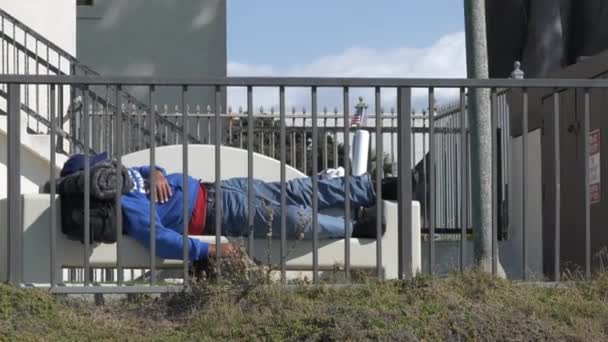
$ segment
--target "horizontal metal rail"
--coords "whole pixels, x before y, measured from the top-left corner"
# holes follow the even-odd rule
[[[185,85],[189,86],[254,87],[308,87],[329,88],[336,87],[369,88],[378,87],[395,88],[399,87],[418,88],[535,88],[557,89],[564,88],[608,88],[608,79],[473,79],[409,78],[335,78],[321,77],[317,78],[297,77],[208,77],[204,78],[136,77],[118,76],[114,77],[76,76],[17,75],[0,75],[0,83],[39,84],[67,84],[71,85],[84,84],[91,86],[100,85],[143,86],[172,86],[181,87]]]

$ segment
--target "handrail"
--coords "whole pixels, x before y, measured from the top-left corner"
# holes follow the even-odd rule
[[[38,56],[33,52],[27,48],[22,44],[16,41],[12,38],[4,34],[3,39],[12,44],[20,51],[24,53],[30,58],[34,59],[38,63],[47,68],[52,72],[59,75],[69,75],[62,71],[57,67],[51,64],[45,59],[37,58]]]
[[[5,11],[0,8],[0,17],[29,35],[46,46],[49,49],[59,56],[58,65],[53,65],[47,60],[43,58],[38,58],[38,55],[30,49],[19,42],[13,37],[2,33],[2,37],[8,44],[12,44],[17,50],[22,52],[29,58],[33,59],[42,66],[46,68],[51,72],[61,76],[71,76],[59,69],[60,59],[64,58],[69,62],[73,72],[83,71],[85,75],[101,76],[99,73],[87,66],[80,63],[75,56],[64,50],[34,30]],[[143,108],[150,112],[155,114],[159,124],[168,126],[171,131],[178,132],[182,132],[178,126],[161,116],[158,112],[154,111],[145,104],[129,93],[121,90],[121,92],[124,98],[131,103],[136,104],[139,108]],[[90,93],[98,103],[102,103],[109,108],[119,111],[120,110],[94,92],[92,90]],[[150,136],[151,133],[146,129],[133,122],[134,121],[128,118],[131,128],[140,129],[144,135]],[[44,118],[31,109],[24,111],[36,120]],[[193,136],[189,134],[188,139],[193,142],[200,142]],[[74,141],[76,144],[81,142]]]
[[[36,120],[44,126],[51,130],[51,125],[50,121],[46,118],[42,116],[35,111],[24,104],[20,104],[21,110],[25,112]],[[58,135],[69,140],[73,144],[80,148],[84,148],[84,144],[82,142],[72,135],[63,130],[61,127],[55,127],[55,130]],[[3,99],[8,100],[8,96],[6,92],[0,89],[0,98],[5,98]],[[0,110],[0,114],[7,115],[7,113]]]
[[[0,8],[0,16],[8,20],[14,25],[30,35],[39,41],[50,47],[58,53],[60,53],[62,57],[66,58],[72,62],[76,63],[77,61],[76,57],[75,57],[52,42],[32,29],[31,28]]]

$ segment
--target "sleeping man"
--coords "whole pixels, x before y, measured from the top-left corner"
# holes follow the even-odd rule
[[[151,193],[148,180],[154,177],[155,186],[153,190],[157,202],[155,219],[156,233],[156,255],[165,259],[183,259],[183,236],[184,218],[188,223],[188,235],[214,235],[216,223],[215,183],[205,183],[191,177],[187,178],[187,193],[184,192],[183,173],[167,174],[161,166],[153,170],[148,166],[128,168],[128,174],[133,186],[130,191],[124,191],[121,199],[124,227],[124,232],[148,248],[150,244],[150,203]],[[221,231],[224,236],[245,236],[249,234],[248,182],[247,178],[232,178],[221,182]],[[312,203],[313,191],[311,178],[300,178],[286,182],[286,233],[288,239],[312,239]],[[254,213],[253,234],[257,237],[266,237],[270,228],[274,237],[280,237],[281,218],[281,184],[277,182],[267,182],[253,179],[253,208]],[[318,180],[318,211],[330,208],[343,208],[345,203],[344,177]],[[375,184],[369,174],[351,177],[350,196],[351,208],[370,208],[376,204]],[[345,236],[344,218],[320,213],[318,217],[318,239],[341,238]],[[352,236],[360,238],[377,238],[376,217],[372,215],[362,215],[352,225]],[[193,238],[188,238],[190,261],[202,261],[217,255],[216,246]],[[397,178],[385,178],[382,183],[383,199],[396,200]],[[235,246],[229,243],[221,244],[221,256],[234,256]],[[188,217],[183,216],[184,195],[188,201]],[[93,156],[90,163],[99,162],[103,159]]]

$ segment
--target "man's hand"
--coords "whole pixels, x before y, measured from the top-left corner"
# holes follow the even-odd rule
[[[172,195],[171,188],[162,172],[158,170],[154,170],[153,175],[155,182],[156,202],[166,203]]]
[[[222,243],[221,246],[221,257],[233,257],[237,256],[237,247],[232,243]],[[209,257],[216,257],[217,255],[217,245],[215,244],[210,244],[209,247]]]

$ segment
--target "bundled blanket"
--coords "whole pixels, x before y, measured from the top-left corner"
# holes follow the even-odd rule
[[[90,171],[90,189],[92,197],[99,200],[110,200],[116,197],[116,190],[119,186],[122,194],[129,192],[133,187],[133,183],[129,177],[127,168],[122,165],[119,169],[116,162],[112,161],[107,161],[94,165]],[[57,194],[82,194],[84,191],[84,180],[85,176],[84,171],[78,171],[58,180],[57,189]]]

